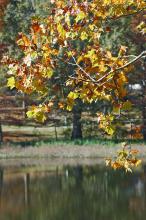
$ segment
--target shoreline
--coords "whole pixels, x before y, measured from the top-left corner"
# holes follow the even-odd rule
[[[0,170],[5,170],[5,173],[17,173],[21,172],[25,173],[30,172],[40,172],[44,171],[51,172],[57,172],[62,170],[64,166],[92,166],[97,165],[101,166],[101,165],[105,166],[105,159],[114,157],[118,151],[122,149],[120,145],[111,146],[97,145],[92,146],[88,145],[81,145],[83,146],[75,145],[70,145],[72,144],[64,145],[58,144],[58,146],[50,145],[46,146],[34,147],[23,147],[19,146],[15,147],[10,146],[6,146],[0,149]],[[133,144],[131,149],[138,149],[139,151],[138,158],[142,159],[143,164],[146,163],[146,145],[137,146]]]
[[[56,145],[52,145],[36,147],[31,146],[27,147],[15,146],[15,147],[10,146],[2,147],[0,150],[0,160],[2,159],[6,159],[27,158],[75,158],[103,158],[112,157],[116,155],[117,151],[121,150],[121,146],[119,145],[112,146],[96,145],[81,145],[83,146],[77,145],[68,144],[64,145],[62,144],[58,144]],[[139,151],[138,156],[142,157],[146,157],[146,145],[142,145],[142,143],[139,147],[137,144],[133,144],[131,149],[136,149]]]

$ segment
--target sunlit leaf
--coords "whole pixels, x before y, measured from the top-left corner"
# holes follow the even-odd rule
[[[15,88],[16,83],[15,85],[15,79],[12,75],[12,77],[8,78],[7,82],[7,86],[11,88],[9,89],[11,89]]]

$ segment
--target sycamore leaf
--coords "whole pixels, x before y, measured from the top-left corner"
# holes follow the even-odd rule
[[[22,33],[19,34],[19,39],[17,40],[17,44],[20,46],[25,46],[26,47],[30,46],[30,41],[28,37]]]
[[[37,121],[43,123],[46,119],[46,117],[43,111],[39,111],[39,113],[38,111],[35,117]]]
[[[28,118],[33,118],[34,114],[34,111],[33,110],[29,110],[29,112],[28,110],[26,114]]]
[[[8,78],[7,82],[7,86],[11,88],[10,89],[16,88],[15,87],[15,79],[12,75],[12,77]]]
[[[65,17],[65,21],[69,27],[71,25],[70,20],[70,13],[66,13]]]
[[[112,126],[108,126],[110,127],[106,127],[105,130],[107,133],[107,134],[112,136],[114,134],[115,130]]]
[[[80,35],[81,40],[84,40],[88,39],[88,34],[84,31],[81,33],[81,37]]]
[[[70,92],[68,95],[68,98],[74,100],[78,98],[78,94],[74,92]]]
[[[41,31],[41,28],[39,24],[37,23],[39,22],[33,22],[31,26],[31,27],[35,34],[36,33]]]
[[[86,16],[86,14],[82,11],[79,13],[78,14],[75,19],[76,23],[78,23],[78,21],[83,20]]]
[[[53,69],[49,68],[45,69],[43,72],[43,76],[47,78],[51,78],[53,74]]]
[[[58,106],[60,109],[64,109],[65,106],[63,102],[59,102],[58,105]]]
[[[57,25],[57,29],[59,33],[59,35],[63,38],[65,38],[66,34],[66,32],[61,24],[60,23]]]
[[[122,109],[125,110],[130,110],[132,107],[132,103],[129,101],[127,101],[123,104]]]
[[[141,160],[137,160],[136,164],[134,165],[138,166],[143,162]]]
[[[26,115],[27,115],[28,118],[33,119],[33,118],[39,122],[43,123],[46,119],[45,112],[42,110],[38,110],[37,108],[32,110],[27,111]]]
[[[66,109],[68,110],[66,111],[72,111],[73,107],[73,103],[72,105],[67,105]]]
[[[67,101],[67,105],[66,109],[69,111],[71,111],[73,108],[74,104],[74,100],[73,99],[69,99],[68,97]]]
[[[137,27],[137,29],[141,30],[141,29],[145,27],[145,22],[143,20]]]

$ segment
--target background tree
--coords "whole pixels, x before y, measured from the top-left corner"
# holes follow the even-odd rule
[[[7,0],[0,0],[0,31],[2,29],[3,25],[3,23],[4,11],[9,1]],[[2,58],[2,54],[5,48],[5,44],[2,44],[0,41],[0,60]],[[1,143],[3,139],[2,129],[1,120],[0,122],[0,143]],[[0,78],[1,80],[1,76]]]

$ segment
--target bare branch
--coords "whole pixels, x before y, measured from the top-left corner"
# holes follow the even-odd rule
[[[123,66],[116,69],[115,71],[118,71],[125,68],[134,63],[140,59],[144,56],[146,55],[146,50],[144,51],[140,54],[137,56],[132,60]]]
[[[134,58],[134,59],[122,66],[114,70],[111,70],[111,71],[107,73],[99,79],[95,82],[98,83],[100,82],[112,73],[117,72],[131,65],[140,59],[144,56],[146,55],[146,51],[144,51],[139,55]]]
[[[136,62],[143,57],[146,56],[146,51],[143,51],[142,53],[137,56],[133,55],[131,56],[135,58],[133,59],[124,65],[116,69],[112,70],[111,70],[104,75],[100,78],[97,80],[93,79],[90,75],[89,73],[88,73],[77,63],[75,58],[74,57],[73,55],[72,57],[75,63],[72,63],[68,62],[68,64],[72,65],[76,65],[85,75],[88,79],[88,80],[81,79],[83,80],[81,81],[90,82],[91,82],[95,84],[99,85],[99,83],[109,76],[111,74],[115,72],[117,72],[124,69],[125,68],[131,65]],[[112,76],[111,75],[110,79],[109,79],[105,82],[102,84],[100,85],[103,85],[111,79],[114,77]],[[76,79],[76,77],[70,77],[68,78]]]

